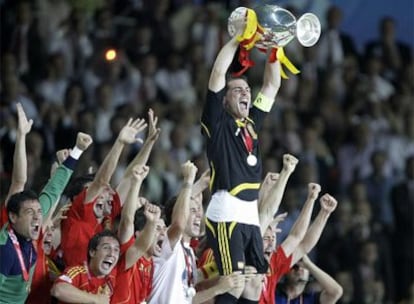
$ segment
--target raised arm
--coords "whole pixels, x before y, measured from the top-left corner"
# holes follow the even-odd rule
[[[118,163],[121,153],[123,149],[126,144],[131,144],[138,141],[136,137],[138,133],[144,130],[147,126],[144,120],[139,118],[135,120],[129,119],[127,123],[120,132],[111,149],[106,156],[103,162],[99,168],[93,181],[89,187],[86,196],[85,203],[90,202],[97,196],[102,186],[109,184],[112,176]]]
[[[120,243],[124,244],[128,242],[134,234],[134,220],[135,212],[142,206],[141,201],[138,196],[139,196],[139,191],[143,181],[149,172],[149,168],[145,166],[136,165],[131,172],[133,174],[130,178],[130,188],[127,194],[126,198],[125,203],[122,208],[121,214],[121,218],[118,231],[118,235]]]
[[[303,239],[297,247],[294,252],[292,261],[292,265],[302,258],[306,254],[314,247],[319,239],[331,213],[336,209],[337,205],[337,201],[333,197],[328,194],[325,194],[321,197],[320,202],[321,208],[318,214],[310,226],[305,235]]]
[[[210,180],[210,171],[209,169],[203,172],[203,173],[195,183],[193,184],[191,196],[193,197],[197,197],[200,194],[206,189],[208,188]]]
[[[173,208],[171,219],[171,224],[167,231],[167,235],[172,248],[174,248],[176,243],[180,240],[182,234],[187,224],[188,219],[190,212],[191,193],[197,170],[197,168],[192,162],[188,161],[182,165],[183,183],[182,187],[178,196],[175,204]]]
[[[258,200],[259,220],[261,228],[261,234],[263,235],[272,217],[272,212],[275,211],[273,214],[276,213],[280,204],[275,201],[270,201],[270,199],[264,199],[269,196],[269,195],[272,190],[283,193],[285,189],[279,190],[275,189],[276,187],[276,183],[279,178],[279,173],[268,172],[265,177],[262,183],[259,191]]]
[[[275,231],[275,233],[279,233],[282,232],[282,229],[278,227],[279,224],[285,220],[288,214],[288,212],[284,212],[284,213],[276,215],[269,225],[269,226],[274,227]]]
[[[281,84],[280,65],[279,61],[271,62],[267,59],[264,72],[263,83],[260,92],[262,94],[266,97],[274,102],[274,100],[277,94]]]
[[[343,293],[343,288],[328,274],[321,269],[311,261],[307,255],[304,255],[302,259],[304,266],[308,269],[310,273],[316,280],[320,285],[322,289],[320,296],[320,304],[334,304],[339,300]]]
[[[56,152],[56,160],[52,165],[50,171],[50,176],[54,176],[53,175],[56,171],[56,170],[63,162],[69,155],[70,151],[69,149],[62,149]]]
[[[80,132],[77,134],[76,145],[70,152],[67,158],[63,162],[56,170],[53,175],[48,182],[44,187],[41,192],[39,196],[39,201],[42,207],[43,217],[48,218],[51,209],[53,205],[57,203],[67,184],[72,174],[76,164],[79,158],[86,149],[91,145],[93,141],[90,135]]]
[[[130,181],[129,177],[131,176],[133,168],[137,165],[143,166],[147,164],[149,158],[153,147],[158,138],[161,131],[159,127],[157,129],[158,117],[154,116],[154,113],[152,109],[149,109],[148,114],[148,133],[145,141],[139,152],[130,163],[125,171],[124,175],[116,189],[120,198],[121,202],[124,202],[126,198],[126,193],[128,192]]]
[[[231,64],[239,46],[239,42],[237,40],[236,35],[228,41],[222,48],[219,52],[214,63],[210,76],[208,85],[208,89],[214,92],[218,92],[225,87],[226,78],[226,74]]]
[[[23,191],[25,184],[27,180],[27,168],[26,145],[26,136],[30,131],[33,123],[32,119],[28,120],[21,104],[22,103],[18,103],[16,107],[17,107],[18,124],[16,140],[14,153],[13,160],[13,166],[11,184],[5,202],[7,207],[7,202],[11,195]]]
[[[294,253],[297,247],[301,242],[307,231],[311,218],[315,200],[316,200],[321,189],[320,185],[315,183],[308,183],[308,196],[302,209],[289,234],[286,238],[281,245],[286,255],[289,256]]]
[[[51,245],[53,249],[54,249],[58,248],[61,242],[61,221],[67,218],[66,213],[70,208],[72,204],[71,203],[67,203],[63,205],[61,204],[56,204],[60,207],[54,213],[50,220],[43,224],[43,227],[44,231],[47,231],[48,225],[50,229],[54,229],[54,233],[52,235]]]
[[[126,255],[126,269],[128,269],[134,265],[137,261],[150,247],[155,237],[156,233],[156,225],[159,219],[160,219],[161,211],[159,207],[150,203],[146,203],[145,206],[144,214],[146,218],[146,223],[142,231],[139,236],[135,241],[133,245],[127,250]]]
[[[285,154],[283,157],[283,167],[280,174],[273,173],[269,173],[266,177],[259,194],[259,200],[258,204],[259,212],[259,217],[262,235],[263,235],[274,216],[277,212],[279,208],[288,180],[290,176],[293,172],[299,160],[293,156],[289,154]]]
[[[69,149],[62,149],[56,152],[56,161],[52,164],[51,169],[50,177],[52,177],[55,173],[58,167],[69,157],[70,151]],[[58,204],[53,204],[46,217],[44,218],[42,226],[43,231],[46,231],[46,227],[51,225],[52,219],[52,217],[55,211],[58,206]]]
[[[270,62],[269,59],[266,63],[264,73],[263,84],[256,98],[253,103],[253,106],[259,109],[264,112],[270,112],[272,108],[275,101],[275,98],[277,94],[281,84],[280,65],[279,61]]]

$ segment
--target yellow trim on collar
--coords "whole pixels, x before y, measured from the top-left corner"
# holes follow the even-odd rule
[[[241,119],[236,119],[235,121],[237,126],[240,128],[242,128],[246,126],[246,121],[242,121]],[[245,117],[245,118],[247,121],[248,122],[254,125],[254,121],[250,118],[249,117]]]

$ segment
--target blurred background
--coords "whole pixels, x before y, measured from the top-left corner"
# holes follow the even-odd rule
[[[323,193],[328,192],[338,198],[339,204],[312,256],[319,266],[335,277],[345,289],[340,303],[413,303],[414,295],[414,80],[413,50],[414,42],[414,2],[410,0],[385,1],[294,0],[273,2],[287,8],[298,17],[307,12],[316,13],[323,26],[322,36],[316,46],[304,49],[294,40],[285,49],[286,55],[302,72],[283,81],[274,107],[266,121],[260,140],[265,172],[279,172],[283,153],[291,153],[301,160],[288,184],[281,207],[289,216],[282,226],[283,231],[278,237],[279,242],[286,236],[306,197],[308,182],[319,182]],[[211,66],[220,47],[228,40],[227,19],[233,9],[239,6],[254,7],[256,1],[150,0],[37,0],[31,1],[1,0],[0,154],[0,198],[4,200],[10,182],[16,131],[16,103],[21,102],[29,118],[34,119],[34,126],[27,137],[28,171],[27,187],[39,191],[46,182],[56,150],[72,147],[78,130],[93,135],[94,145],[82,157],[75,175],[84,175],[91,165],[96,171],[128,117],[147,117],[148,108],[152,108],[158,117],[162,134],[152,153],[150,161],[151,170],[144,186],[143,195],[154,201],[163,202],[177,191],[180,184],[180,164],[189,159],[195,160],[200,172],[207,168],[199,122]],[[265,55],[253,49],[251,56],[257,65],[246,72],[254,93],[260,86]],[[115,184],[131,159],[141,149],[138,144],[125,149],[113,179]]]

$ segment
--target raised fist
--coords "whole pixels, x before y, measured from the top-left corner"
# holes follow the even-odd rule
[[[278,179],[280,175],[279,173],[272,172],[268,172],[265,177],[263,184],[265,184],[274,185]]]
[[[135,180],[141,180],[141,181],[145,179],[149,172],[149,167],[147,166],[136,165],[132,170],[132,175]]]
[[[93,140],[91,136],[85,133],[79,132],[77,135],[76,143],[76,147],[83,151],[84,151],[92,144]]]
[[[268,172],[265,177],[264,181],[263,181],[259,190],[259,200],[258,198],[259,204],[264,200],[264,199],[270,191],[270,189],[274,186],[278,179],[280,174],[279,173],[269,172]]]
[[[194,183],[195,178],[198,168],[190,161],[188,161],[182,165],[181,170],[182,168],[182,173],[184,178],[184,182]]]
[[[320,202],[321,208],[329,213],[332,213],[336,208],[338,203],[337,202],[335,198],[328,194],[325,194],[321,197]]]
[[[308,186],[308,198],[314,200],[316,200],[321,190],[321,186],[319,184],[315,183],[309,183]]]
[[[144,210],[144,214],[147,220],[148,221],[153,222],[157,221],[160,217],[161,213],[161,209],[157,206],[148,202],[145,205]]]
[[[60,164],[64,161],[66,160],[70,153],[71,152],[67,149],[63,149],[56,152],[57,163],[58,162]]]
[[[298,163],[298,159],[292,155],[288,154],[284,154],[283,157],[283,169],[291,173],[292,172],[294,171],[297,164]]]

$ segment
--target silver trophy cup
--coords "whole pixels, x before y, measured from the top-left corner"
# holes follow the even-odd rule
[[[255,45],[260,48],[277,47],[283,47],[285,46],[296,37],[301,45],[305,47],[310,47],[316,44],[319,39],[321,32],[321,27],[320,22],[317,16],[311,13],[303,14],[297,21],[295,16],[289,11],[276,5],[265,4],[254,8],[258,19],[259,24],[263,27],[264,32],[261,39]]]
[[[256,47],[264,49],[276,47],[283,47],[285,46],[296,37],[301,45],[308,47],[314,46],[319,39],[321,32],[321,27],[320,22],[317,16],[311,13],[303,14],[297,21],[296,18],[291,12],[276,5],[269,4],[265,4],[253,8],[257,16],[258,22],[263,31],[260,38],[255,45]],[[242,19],[246,16],[246,8],[240,7],[234,10],[228,20],[228,32],[233,37],[240,28]]]

